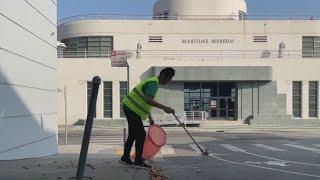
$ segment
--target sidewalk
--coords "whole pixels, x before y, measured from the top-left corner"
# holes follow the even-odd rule
[[[77,168],[78,158],[79,155],[71,153],[69,154],[65,152],[58,155],[53,156],[45,158],[35,159],[20,160],[8,161],[0,161],[0,174],[1,179],[8,180],[33,180],[31,179],[40,180],[67,180],[75,176]],[[106,180],[104,179],[113,180],[123,180],[127,179],[134,180],[149,180],[149,170],[143,169],[137,169],[129,167],[129,168],[118,163],[118,158],[103,157],[103,155],[90,155],[89,153],[87,160],[87,165],[85,171],[85,177],[96,180]]]

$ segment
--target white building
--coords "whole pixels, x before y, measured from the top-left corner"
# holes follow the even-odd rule
[[[28,0],[22,1],[2,0],[0,7],[0,31],[1,35],[0,42],[0,140],[1,144],[0,149],[0,160],[18,159],[40,157],[56,154],[57,150],[57,84],[58,80],[56,56],[57,21],[56,14],[57,4],[56,0]]]
[[[100,90],[97,105],[96,118],[105,123],[122,118],[120,100],[125,95],[127,77],[126,68],[111,67],[110,52],[122,50],[132,53],[129,59],[130,69],[130,79],[129,84],[131,89],[144,78],[157,75],[162,67],[171,66],[176,69],[176,76],[171,84],[160,89],[158,100],[176,109],[179,114],[206,114],[208,121],[217,119],[234,120],[244,120],[253,124],[277,125],[312,124],[320,125],[319,113],[320,47],[320,20],[246,20],[247,5],[244,0],[159,0],[154,7],[154,17],[150,20],[116,20],[84,18],[62,20],[58,27],[58,40],[65,43],[68,47],[64,51],[59,53],[60,88],[67,88],[67,110],[68,124],[73,124],[86,117],[87,105],[90,92],[90,81],[94,75],[99,75],[104,82]],[[64,98],[61,93],[59,116],[60,124],[64,124]],[[164,117],[163,112],[155,110],[154,114],[157,118]]]

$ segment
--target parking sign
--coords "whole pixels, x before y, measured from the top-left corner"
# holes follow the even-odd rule
[[[128,66],[127,59],[127,52],[125,51],[112,51],[111,58],[111,66],[114,67],[126,67]]]

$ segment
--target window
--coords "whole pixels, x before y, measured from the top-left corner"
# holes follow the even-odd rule
[[[303,45],[302,49],[303,57],[310,58],[316,57],[320,57],[320,36],[304,36],[303,39]]]
[[[302,82],[293,82],[292,92],[293,96],[293,116],[297,118],[303,117],[302,116],[302,110],[301,112],[302,106]]]
[[[87,113],[90,105],[90,104],[92,89],[93,83],[91,82],[87,82]],[[94,118],[96,118],[96,110],[94,113]]]
[[[112,82],[106,82],[102,83],[104,84],[104,118],[112,118],[112,109],[113,111],[112,106]]]
[[[318,89],[319,91],[318,86],[319,88],[318,82],[314,81],[310,81],[309,84],[309,117],[313,118],[317,118],[318,116]]]
[[[120,82],[120,117],[123,118],[125,117],[125,115],[123,111],[122,107],[123,103],[122,105],[122,101],[127,95],[127,82]]]
[[[67,48],[63,50],[63,57],[68,58],[73,58],[94,57],[106,57],[110,56],[111,53],[110,53],[113,49],[113,37],[111,36],[96,36],[92,37],[80,37],[62,40],[62,41],[67,47]]]
[[[184,86],[184,101],[185,111],[201,111],[201,103],[200,105],[201,97],[201,87],[200,83],[185,83]]]
[[[164,12],[160,12],[156,14],[153,18],[153,19],[162,20],[168,20],[169,18],[169,11],[162,11]]]

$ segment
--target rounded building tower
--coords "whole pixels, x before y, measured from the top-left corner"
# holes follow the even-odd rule
[[[232,20],[246,19],[247,10],[246,1],[244,0],[159,0],[154,4],[153,15],[153,19],[234,19]]]

